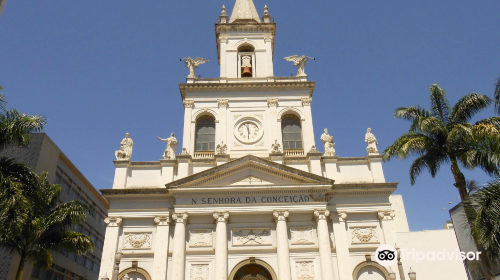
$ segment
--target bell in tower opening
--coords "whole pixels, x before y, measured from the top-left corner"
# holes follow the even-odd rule
[[[249,55],[243,55],[241,59],[241,69],[242,67],[241,77],[252,77],[252,57]]]

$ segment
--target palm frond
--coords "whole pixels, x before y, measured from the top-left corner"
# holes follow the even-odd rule
[[[399,137],[393,144],[384,150],[383,155],[384,161],[389,161],[392,157],[396,157],[399,160],[404,159],[411,155],[422,155],[425,151],[428,143],[428,139],[426,135],[420,133],[414,132],[408,132]]]
[[[418,125],[420,118],[424,117],[425,118],[431,115],[430,114],[426,109],[425,109],[418,106],[416,107],[400,107],[395,110],[394,115],[395,118],[407,120],[411,122],[412,123],[410,129],[410,131],[416,131],[418,127]]]
[[[465,123],[469,121],[475,115],[482,110],[485,109],[493,103],[493,100],[489,97],[485,95],[481,95],[476,93],[470,93],[460,98],[458,102],[453,106],[452,111],[450,117],[451,121],[455,123]]]
[[[430,88],[430,95],[431,109],[430,111],[433,116],[440,119],[443,123],[447,124],[449,120],[449,116],[450,108],[446,93],[444,89],[440,88],[437,84],[433,84]]]
[[[86,218],[88,209],[89,209],[88,205],[81,201],[76,200],[63,203],[57,206],[51,211],[50,215],[46,218],[44,222],[46,235],[51,235],[55,232],[61,231],[72,228],[76,224],[80,224],[84,222]]]
[[[487,184],[485,188],[479,190],[469,198],[469,202],[475,211],[475,218],[471,224],[471,229],[476,238],[476,242],[486,249],[491,257],[496,259],[500,259],[500,181],[495,181]]]
[[[495,101],[495,107],[497,114],[500,114],[500,78],[498,78],[495,87],[494,97]]]
[[[7,103],[5,96],[1,93],[0,94],[0,111],[3,112],[4,112],[6,107]],[[3,89],[1,85],[0,87],[0,92]]]
[[[477,125],[479,124],[492,125],[496,126],[500,128],[500,117],[491,117],[489,118],[483,119],[474,123]]]
[[[462,165],[469,169],[473,169],[479,167],[489,175],[492,176],[496,176],[500,174],[499,170],[500,166],[500,152],[498,148],[496,148],[493,150],[487,147],[480,147],[478,148],[471,148],[462,154],[458,158]],[[493,143],[494,146],[496,143]]]
[[[30,139],[30,133],[41,132],[46,124],[45,117],[35,115],[31,115],[21,114],[15,109],[10,109],[0,116],[0,149],[2,149],[9,145],[26,146]]]
[[[29,256],[28,254],[28,259],[32,261],[35,264],[44,268],[44,269],[48,269],[51,267],[53,260],[52,254],[50,253],[48,249],[38,246],[33,250],[31,250]]]

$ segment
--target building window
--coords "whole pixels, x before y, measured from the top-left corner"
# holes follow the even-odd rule
[[[303,149],[302,140],[302,131],[301,126],[300,119],[294,115],[289,114],[282,117],[281,126],[282,124],[282,131],[283,149]]]
[[[210,116],[203,116],[198,119],[196,123],[196,130],[195,151],[215,151],[215,119]]]

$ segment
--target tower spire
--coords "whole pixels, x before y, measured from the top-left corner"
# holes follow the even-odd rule
[[[254,22],[261,23],[261,21],[258,13],[252,0],[236,0],[234,8],[230,18],[229,23],[238,22]]]

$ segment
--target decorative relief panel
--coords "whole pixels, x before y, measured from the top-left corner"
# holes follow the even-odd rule
[[[212,229],[192,229],[194,230],[189,230],[189,247],[211,247],[213,246]]]
[[[291,235],[291,240],[292,244],[313,244],[314,242],[313,231],[313,227],[311,226],[307,226],[303,227],[290,227]]]
[[[313,261],[302,261],[300,262],[296,262],[296,278],[302,280],[315,280],[314,265]]]
[[[232,241],[233,246],[255,246],[268,245],[272,245],[271,228],[241,228],[237,229],[233,229],[232,232],[233,236]]]
[[[373,227],[356,227],[352,228],[352,235],[351,240],[352,244],[369,243],[379,243],[379,241],[377,235],[377,229],[374,225]]]
[[[124,238],[123,245],[123,249],[151,249],[152,245],[152,233],[150,232],[134,232],[132,233],[125,233]]]
[[[193,280],[208,280],[210,279],[209,266],[208,264],[194,264],[192,265],[191,266],[190,275],[190,279]]]

